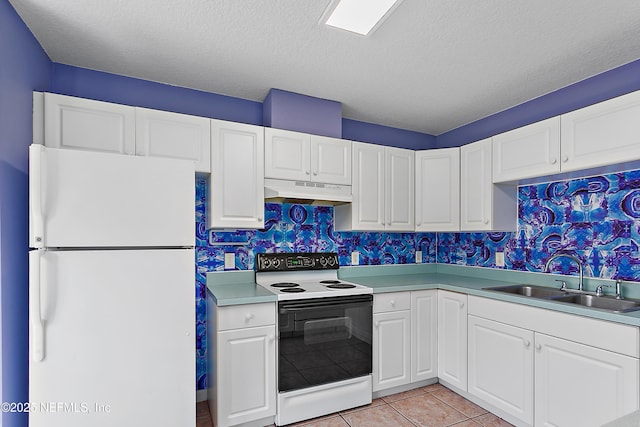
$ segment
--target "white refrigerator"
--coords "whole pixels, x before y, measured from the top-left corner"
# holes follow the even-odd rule
[[[194,164],[189,161],[48,148],[33,144],[30,148],[30,222],[29,331],[30,335],[29,388],[29,426],[34,427],[171,426],[195,426],[195,261],[193,248],[195,240],[195,199]]]

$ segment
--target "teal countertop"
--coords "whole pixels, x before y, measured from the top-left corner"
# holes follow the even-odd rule
[[[636,326],[640,326],[640,311],[625,313],[614,313],[568,304],[486,290],[482,288],[518,284],[530,284],[557,287],[555,280],[566,280],[570,288],[576,288],[577,277],[513,271],[497,269],[437,264],[407,264],[399,265],[340,267],[339,277],[344,280],[371,287],[374,293],[378,293],[432,289],[441,289],[516,303]],[[254,271],[234,271],[207,273],[207,287],[217,305],[222,306],[277,301],[276,296],[256,285]],[[597,284],[613,282],[609,280],[585,278],[585,289],[592,290]],[[623,295],[636,298],[635,292],[638,285],[623,284]]]

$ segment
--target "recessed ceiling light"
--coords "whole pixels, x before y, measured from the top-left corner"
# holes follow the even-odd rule
[[[333,0],[325,13],[325,18],[328,14],[325,24],[363,35],[367,35],[380,25],[384,20],[403,0]]]

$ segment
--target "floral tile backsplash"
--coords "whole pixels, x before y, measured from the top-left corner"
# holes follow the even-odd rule
[[[337,251],[341,266],[350,265],[352,251],[360,252],[360,265],[399,264],[415,262],[415,250],[422,250],[422,263],[442,263],[495,268],[495,252],[505,252],[505,269],[541,272],[551,253],[562,251],[573,254],[583,261],[587,276],[640,282],[640,170],[631,171],[587,178],[533,185],[520,186],[518,197],[518,223],[516,232],[395,233],[375,232],[334,232],[333,227],[333,207],[290,204],[265,203],[265,226],[264,230],[208,231],[205,225],[205,200],[208,182],[203,178],[196,179],[196,245],[197,371],[198,389],[206,389],[206,272],[224,270],[224,252],[235,252],[236,269],[254,269],[255,254],[261,252],[306,251]],[[560,258],[551,265],[552,272],[577,275],[577,265],[566,258]]]

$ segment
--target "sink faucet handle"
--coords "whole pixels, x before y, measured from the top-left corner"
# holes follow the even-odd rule
[[[615,297],[617,299],[623,299],[622,295],[621,294],[621,285],[622,281],[621,279],[617,279],[615,283],[615,290],[616,294]]]
[[[603,287],[611,287],[611,285],[601,284],[599,284],[596,288],[596,296],[600,296],[604,295],[603,291]]]
[[[557,282],[561,282],[561,285],[560,290],[566,290],[567,286],[567,285],[566,281],[558,279],[554,280]]]

